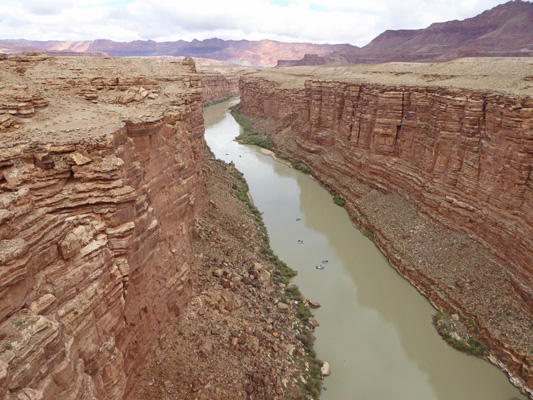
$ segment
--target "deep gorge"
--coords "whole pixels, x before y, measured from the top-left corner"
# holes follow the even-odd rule
[[[125,59],[57,59],[37,54],[1,58],[0,127],[2,138],[0,153],[0,398],[129,398],[157,340],[191,302],[194,259],[192,244],[197,205],[204,195],[201,165],[204,155],[202,104],[235,94],[237,76],[198,71],[190,59],[180,62]],[[531,175],[533,147],[533,100],[526,95],[447,87],[352,82],[340,76],[332,81],[303,74],[277,79],[259,74],[242,76],[239,85],[242,112],[272,133],[276,150],[307,165],[319,181],[342,197],[355,224],[368,233],[394,266],[441,310],[457,314],[490,349],[490,360],[509,373],[515,385],[531,390],[533,385],[531,329],[533,302],[532,291],[533,183]]]

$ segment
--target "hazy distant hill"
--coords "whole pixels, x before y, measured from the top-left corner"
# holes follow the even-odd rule
[[[323,56],[335,51],[346,52],[358,48],[348,44],[337,45],[302,43],[284,43],[270,40],[252,41],[244,40],[236,41],[213,38],[201,41],[195,40],[189,42],[181,40],[172,42],[138,41],[128,42],[117,42],[102,39],[91,41],[39,41],[17,40],[0,40],[0,50],[7,52],[40,51],[97,52],[103,52],[113,56],[186,56],[206,58],[222,61],[227,61],[242,65],[265,66],[274,66],[279,59],[300,59],[307,53],[312,53]]]
[[[517,0],[505,3],[471,18],[460,21],[456,20],[442,23],[435,23],[424,29],[412,30],[389,30],[384,32],[367,45],[361,48],[347,50],[335,51],[325,57],[311,57],[312,65],[341,61],[353,63],[376,63],[396,61],[446,61],[462,57],[489,57],[496,56],[500,57],[533,56],[533,3]],[[289,62],[284,59],[279,66],[304,65],[310,65],[305,58],[301,60]]]
[[[345,44],[338,45],[302,43],[285,43],[268,40],[261,41],[209,39],[203,40],[163,42],[147,41],[117,42],[103,39],[90,41],[50,41],[0,40],[0,52],[44,51],[63,52],[71,55],[75,52],[89,52],[94,55],[105,53],[111,56],[189,56],[234,63],[240,65],[267,66],[319,65],[329,63],[375,63],[395,61],[446,61],[460,57],[493,56],[533,56],[533,2],[514,0],[484,12],[475,17],[460,21],[456,20],[442,23],[435,23],[424,29],[412,30],[387,30],[363,48]]]

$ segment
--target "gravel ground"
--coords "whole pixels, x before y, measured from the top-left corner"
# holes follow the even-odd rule
[[[310,79],[379,84],[384,85],[429,86],[469,89],[474,90],[487,90],[515,95],[522,95],[533,96],[533,58],[465,58],[443,63],[395,63],[352,65],[335,65],[266,69],[254,75],[276,80],[281,83],[283,88],[302,88],[305,81]]]

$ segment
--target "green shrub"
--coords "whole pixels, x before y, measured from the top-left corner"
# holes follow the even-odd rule
[[[296,315],[306,326],[309,324],[309,320],[313,315],[309,307],[302,302],[300,301],[299,300],[297,308]]]
[[[217,100],[210,102],[205,102],[203,108],[209,107],[209,106],[218,104],[226,101],[231,99],[235,97],[237,97],[237,95],[231,95],[222,99]]]
[[[271,150],[273,150],[274,144],[271,135],[261,132],[256,131],[253,126],[252,122],[241,113],[239,104],[230,108],[230,112],[236,121],[242,128],[242,133],[235,138],[239,143],[246,144],[254,145]]]
[[[204,141],[204,148],[205,150],[211,158],[215,159],[216,158],[214,154],[209,146],[205,140]]]
[[[310,175],[311,175],[311,170],[304,164],[301,161],[297,160],[295,162],[294,160],[291,164],[293,168],[300,171],[305,174]]]
[[[333,202],[337,205],[341,207],[343,207],[345,205],[345,201],[337,194],[336,193],[333,197]]]
[[[433,322],[436,329],[446,342],[459,351],[466,352],[476,356],[485,356],[489,354],[489,350],[486,345],[472,337],[465,340],[454,338],[451,333],[455,330],[447,321],[451,318],[448,314],[439,311],[438,313],[433,316]],[[466,321],[469,328],[476,333],[479,333],[479,328],[471,318]]]
[[[289,298],[293,300],[300,300],[301,296],[300,289],[299,291],[298,287],[293,287],[285,289],[285,295]]]
[[[366,229],[362,231],[363,235],[372,241],[376,240],[375,239],[373,232],[370,230]]]

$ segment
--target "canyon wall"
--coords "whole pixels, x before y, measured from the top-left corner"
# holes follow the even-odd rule
[[[0,121],[4,120],[0,153],[0,399],[120,399],[128,397],[156,339],[188,300],[191,291],[192,231],[196,200],[202,193],[200,168],[203,155],[202,84],[192,62],[174,63],[108,59],[55,59],[34,56],[24,60],[9,58],[1,59]]]
[[[308,165],[316,177],[343,197],[354,221],[369,232],[394,266],[439,308],[473,319],[489,345],[493,362],[506,369],[516,384],[525,388],[533,389],[532,344],[529,322],[533,316],[533,150],[533,99],[529,96],[427,85],[380,84],[376,80],[369,82],[340,77],[333,80],[321,80],[319,74],[292,71],[244,76],[240,81],[241,109],[246,116],[265,120],[275,127],[274,141],[277,150]],[[424,241],[423,234],[416,248],[408,242],[424,222],[397,236],[401,227],[411,225],[409,221],[391,213],[398,197],[417,208],[412,218],[423,215],[455,232],[467,234],[448,242],[434,240],[435,250],[425,258],[421,254]],[[471,265],[467,263],[466,248],[470,249],[470,237],[483,246],[475,246],[477,254],[488,253]],[[370,200],[370,193],[389,197],[389,202],[370,210],[360,199]],[[388,222],[380,225],[374,216],[389,209]],[[387,233],[386,225],[395,224],[396,233]],[[502,305],[495,298],[508,296]],[[435,253],[443,253],[439,260]]]
[[[533,177],[530,173],[533,150],[533,98],[513,98],[495,94],[434,88],[393,87],[332,82],[308,81],[305,88],[291,92],[284,90],[276,91],[269,82],[264,86],[244,77],[241,88],[243,112],[250,117],[271,116],[278,120],[286,120],[297,133],[301,150],[313,153],[339,151],[350,166],[357,169],[357,178],[363,182],[403,193],[440,221],[467,231],[489,245],[505,258],[517,276],[529,287],[533,286],[533,248],[529,239],[533,236]]]
[[[239,85],[240,74],[236,73],[222,73],[215,71],[211,71],[206,68],[200,71],[200,75],[202,84],[204,103],[210,103],[236,95],[239,93]]]

